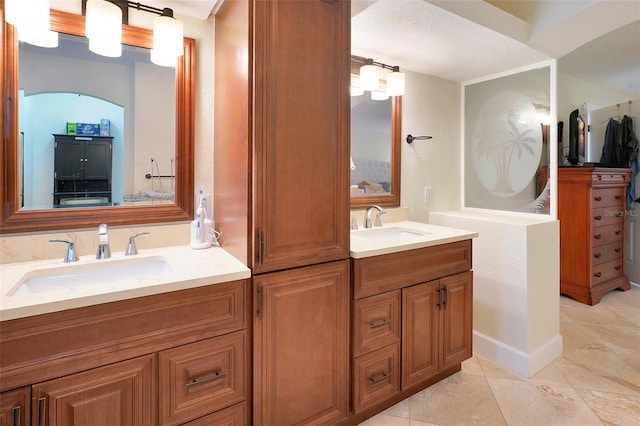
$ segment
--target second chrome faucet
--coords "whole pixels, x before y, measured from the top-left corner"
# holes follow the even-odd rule
[[[376,205],[371,205],[373,206],[368,207],[365,212],[364,225],[365,228],[372,228],[373,226],[380,227],[382,226],[381,216],[387,212],[381,207]],[[371,215],[373,210],[378,210],[374,221],[372,226],[372,222]]]
[[[111,256],[110,248],[108,240],[107,224],[100,224],[98,228],[98,247],[96,255],[96,259],[103,259],[110,258]]]

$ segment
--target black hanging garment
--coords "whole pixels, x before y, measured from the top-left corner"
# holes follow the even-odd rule
[[[600,160],[600,163],[604,165],[609,165],[618,164],[616,156],[616,141],[618,134],[619,122],[611,117],[608,122],[607,127],[605,133],[605,139]]]

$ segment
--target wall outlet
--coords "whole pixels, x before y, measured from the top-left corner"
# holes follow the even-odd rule
[[[424,200],[425,204],[429,204],[431,200],[432,188],[430,187],[425,187],[424,190]]]

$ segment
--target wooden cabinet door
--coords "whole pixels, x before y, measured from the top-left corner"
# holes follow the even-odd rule
[[[32,390],[32,418],[36,425],[59,426],[139,426],[156,425],[157,419],[156,355],[146,356],[67,376],[35,385]]]
[[[402,334],[402,390],[406,389],[429,378],[439,371],[439,334],[440,284],[438,280],[402,289],[402,323],[403,327]]]
[[[110,179],[111,175],[112,157],[112,146],[111,142],[102,140],[95,140],[86,142],[84,156],[84,178],[89,179]]]
[[[350,44],[349,40],[350,10],[349,1],[255,1],[254,37],[255,49],[254,159],[252,200],[254,221],[251,236],[255,248],[250,264],[255,274],[348,258],[349,244],[349,110]]]
[[[440,280],[441,291],[444,296],[442,314],[442,360],[440,369],[444,369],[458,364],[472,356],[472,298],[473,294],[472,283],[472,271],[462,273],[447,277]]]
[[[84,154],[84,141],[68,140],[56,141],[54,160],[55,173],[57,179],[79,178],[83,178]]]
[[[254,277],[254,425],[277,426],[308,424],[335,424],[346,419],[348,415],[349,361],[349,262],[345,260],[318,265],[261,275]]]
[[[0,426],[26,426],[30,424],[30,408],[31,390],[29,386],[21,389],[0,393]]]

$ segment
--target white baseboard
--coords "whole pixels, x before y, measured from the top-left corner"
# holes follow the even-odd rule
[[[562,346],[563,340],[561,335],[557,335],[535,350],[529,353],[521,351],[482,333],[475,330],[473,332],[473,351],[506,368],[515,372],[524,377],[530,378],[539,371],[556,359],[562,356]]]

